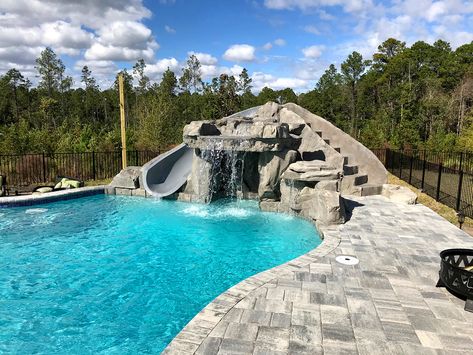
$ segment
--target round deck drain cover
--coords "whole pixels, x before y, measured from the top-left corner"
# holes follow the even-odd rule
[[[340,255],[336,257],[336,261],[339,263],[346,265],[352,265],[350,266],[356,265],[360,262],[359,261],[356,257],[352,256],[344,255]]]

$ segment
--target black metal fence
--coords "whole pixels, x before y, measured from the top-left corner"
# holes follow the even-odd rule
[[[8,185],[18,187],[34,185],[54,182],[58,176],[66,176],[75,178],[84,181],[95,180],[99,180],[111,178],[121,171],[122,161],[121,151],[112,151],[110,152],[59,153],[48,154],[44,153],[36,154],[20,154],[0,155],[0,175],[6,175]],[[136,150],[127,152],[127,165],[133,165],[140,166],[157,156],[160,152],[144,151],[139,151]]]
[[[373,151],[392,174],[420,189],[425,193],[434,198],[438,201],[454,209],[459,212],[463,212],[467,216],[473,218],[473,154],[461,152],[437,152],[421,150],[410,150],[398,151],[387,149]]]

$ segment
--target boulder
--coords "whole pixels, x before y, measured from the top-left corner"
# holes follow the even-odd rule
[[[313,160],[311,161],[300,161],[293,163],[289,166],[289,169],[295,172],[300,173],[304,173],[310,171],[317,171],[334,169],[327,165],[325,161],[317,160]]]
[[[121,172],[114,177],[110,185],[112,187],[118,188],[135,189],[139,188],[141,185],[142,176],[141,167],[134,166],[130,166],[120,171]]]
[[[278,138],[278,125],[276,124],[265,124],[263,128],[263,131],[261,137],[264,138]]]
[[[289,165],[297,159],[297,152],[293,150],[287,150],[287,149],[280,152],[262,152],[259,157],[258,168],[260,179],[258,190],[258,194],[261,200],[275,200],[279,198],[279,184],[282,173],[286,170]]]
[[[291,169],[287,169],[281,177],[288,180],[300,181],[311,182],[317,182],[327,180],[335,180],[340,178],[340,171],[336,170],[314,170],[301,173],[295,172]]]
[[[341,196],[338,192],[325,190],[311,189],[313,191],[307,191],[303,198],[306,200],[302,204],[305,213],[311,218],[317,221],[318,223],[326,225],[337,224],[341,224],[345,222],[345,211]]]
[[[319,171],[310,171],[300,174],[300,179],[303,181],[317,181],[330,180],[339,179],[340,175],[339,171],[335,170],[321,170]]]
[[[267,102],[267,103],[263,105],[258,109],[254,118],[254,121],[269,121],[278,122],[279,120],[278,114],[280,107],[277,103],[273,102]]]
[[[339,190],[339,181],[338,179],[336,180],[327,180],[321,181],[316,184],[315,188],[321,190],[326,190],[338,192]]]
[[[299,153],[303,154],[305,152],[315,152],[324,149],[326,145],[325,141],[318,135],[309,127],[305,126],[302,130],[300,135],[302,139],[301,144],[298,149]]]
[[[413,191],[408,188],[397,185],[389,184],[383,184],[382,192],[381,194],[389,199],[394,202],[409,204],[415,204],[417,200],[417,195]]]
[[[311,159],[305,158],[315,154],[318,160],[323,160],[330,166],[334,167],[338,169],[343,169],[344,160],[341,154],[334,149],[329,145],[317,134],[308,126],[306,125],[303,129],[300,135],[302,139],[301,143],[298,150],[304,160],[313,160]]]
[[[299,135],[301,134],[303,129],[305,126],[305,121],[298,115],[294,112],[287,109],[288,108],[282,108],[279,113],[280,123],[284,123],[288,124],[289,128],[289,132],[292,134]]]
[[[280,191],[281,209],[282,209],[288,212],[291,211],[300,211],[302,207],[301,207],[300,203],[299,198],[301,192],[305,187],[305,183],[300,181],[281,179],[280,186]]]
[[[200,135],[200,129],[204,121],[193,121],[188,124],[184,126],[183,132],[183,136],[186,137],[186,136],[195,137]]]
[[[211,196],[211,185],[212,175],[211,177],[212,166],[209,162],[204,159],[195,151],[192,162],[192,170],[191,174],[188,179],[184,192],[184,194],[192,196],[192,201],[205,203],[208,202]]]

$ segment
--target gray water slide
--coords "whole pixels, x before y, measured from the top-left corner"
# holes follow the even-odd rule
[[[170,195],[177,191],[186,182],[189,175],[191,175],[193,150],[184,144],[181,144],[173,149],[156,157],[144,165],[142,169],[143,179],[143,184],[146,191],[150,194],[157,197],[165,197]],[[238,116],[243,117],[250,117],[255,115],[260,105],[234,114],[228,117],[232,118]]]
[[[186,181],[191,172],[192,166],[192,162],[193,150],[184,144],[182,144],[156,157],[144,165],[142,169],[144,187],[148,194],[158,197],[164,197],[172,194],[178,190]]]

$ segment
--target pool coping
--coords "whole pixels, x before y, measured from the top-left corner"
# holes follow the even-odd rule
[[[49,192],[44,194],[32,195],[12,196],[0,197],[0,208],[18,207],[25,206],[29,206],[54,202],[96,195],[106,193],[107,185],[101,185],[97,186],[85,187],[80,188]]]
[[[171,341],[161,354],[194,354],[199,347],[224,317],[229,312],[241,301],[251,293],[262,287],[294,272],[313,263],[318,259],[327,255],[339,246],[341,239],[339,231],[340,225],[336,225],[326,226],[313,223],[322,240],[321,244],[307,253],[287,262],[246,278],[217,296],[191,319]]]

